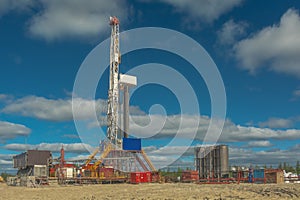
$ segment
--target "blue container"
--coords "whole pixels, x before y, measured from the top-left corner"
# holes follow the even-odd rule
[[[255,169],[254,172],[254,178],[262,178],[260,179],[264,178],[265,174],[264,176],[265,172],[264,174],[264,169]]]
[[[141,150],[141,139],[131,138],[123,138],[123,150],[139,151]]]

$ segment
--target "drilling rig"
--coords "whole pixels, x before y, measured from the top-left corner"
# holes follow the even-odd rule
[[[112,169],[116,172],[121,173],[126,172],[126,173],[139,171],[140,172],[150,171],[152,172],[157,171],[141,147],[141,139],[128,138],[129,122],[129,95],[128,91],[130,87],[136,86],[136,77],[123,74],[119,76],[119,67],[121,59],[119,44],[119,21],[117,17],[110,17],[111,34],[110,55],[110,67],[108,96],[107,119],[107,141],[101,141],[101,145],[93,152],[85,162],[85,170],[91,172],[92,178],[106,179],[107,177],[101,175],[104,170]],[[123,115],[124,119],[124,130],[121,134],[119,123],[120,116],[119,111],[119,96],[120,90],[124,90],[124,103],[123,101],[124,109]],[[97,153],[101,153],[100,157],[94,161]],[[118,176],[119,179],[122,176]]]

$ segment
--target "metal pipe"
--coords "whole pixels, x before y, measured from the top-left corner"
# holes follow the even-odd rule
[[[129,126],[129,89],[128,85],[124,85],[123,102],[123,124],[124,122],[123,127],[123,134],[124,138],[128,138]]]

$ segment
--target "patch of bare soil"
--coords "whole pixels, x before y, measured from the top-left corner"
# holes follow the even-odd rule
[[[93,200],[110,199],[150,200],[152,199],[171,200],[183,199],[216,200],[241,200],[252,199],[300,199],[300,184],[282,184],[278,185],[274,184],[248,184],[212,185],[203,185],[188,183],[178,183],[174,184],[170,183],[164,184],[140,184],[136,185],[128,184],[111,184],[89,185],[65,186],[53,185],[36,188],[31,188],[7,186],[6,184],[0,184],[0,199],[6,200],[15,199],[27,199],[40,200],[53,199],[57,200],[64,199]]]

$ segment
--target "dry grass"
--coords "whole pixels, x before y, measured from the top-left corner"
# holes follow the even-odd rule
[[[54,199],[56,200],[65,199],[94,200],[101,199],[128,199],[132,200],[145,199],[161,199],[165,200],[178,199],[190,199],[213,200],[231,200],[254,199],[300,199],[300,184],[282,184],[278,185],[268,184],[248,184],[212,185],[208,185],[186,184],[181,183],[177,184],[141,184],[137,185],[125,184],[101,185],[60,186],[58,185],[45,186],[41,188],[31,188],[7,186],[6,184],[0,184],[0,199],[6,200],[13,199],[31,199],[35,200]]]

